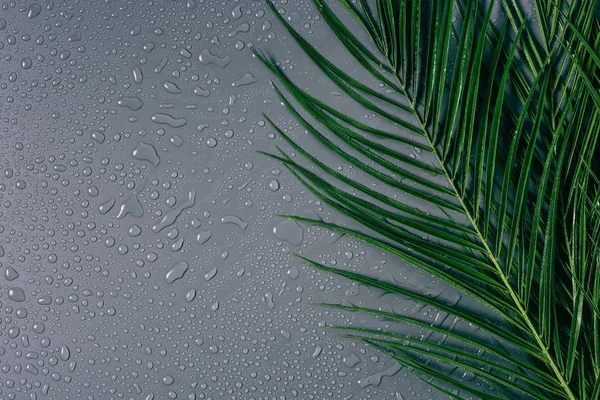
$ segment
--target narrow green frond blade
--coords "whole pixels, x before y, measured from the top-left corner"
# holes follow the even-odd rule
[[[285,101],[285,106],[308,131],[317,139],[328,148],[337,154],[343,159],[352,165],[382,182],[387,184],[392,187],[412,195],[420,199],[445,208],[456,211],[460,210],[459,206],[451,203],[443,197],[432,194],[416,188],[403,182],[368,165],[357,158],[345,152],[328,139],[316,129],[307,121],[291,106],[289,102]],[[273,127],[272,121],[268,120]],[[277,130],[281,134],[280,129]]]
[[[336,268],[329,267],[301,256],[297,256],[315,268],[342,276],[359,283],[393,293],[408,297],[414,300],[433,307],[450,314],[458,316],[466,321],[500,337],[510,343],[530,353],[537,354],[539,351],[521,336],[507,330],[503,327],[485,320],[476,315],[462,311],[460,308],[449,306],[429,297],[414,293],[406,289],[355,273]]]
[[[422,221],[410,219],[390,210],[380,207],[373,203],[339,189],[310,171],[294,162],[288,158],[279,157],[268,153],[267,155],[280,161],[285,165],[290,167],[302,175],[317,188],[343,204],[348,204],[353,203],[366,209],[370,209],[379,216],[383,218],[413,229],[418,230],[425,234],[444,241],[454,244],[458,246],[475,250],[479,254],[483,254],[484,250],[480,245],[454,232],[450,231],[443,226],[436,226]],[[494,271],[488,264],[472,256],[468,256],[458,250],[452,249],[448,249],[449,255],[453,254],[462,255],[477,267]]]
[[[483,208],[484,206],[484,220],[487,215],[486,210],[485,195],[483,187],[484,183],[484,166],[486,150],[488,139],[490,106],[494,87],[493,82],[502,52],[504,41],[509,23],[505,22],[502,29],[498,43],[496,45],[491,63],[492,66],[489,72],[490,81],[482,102],[483,106],[478,129],[481,133],[477,140],[473,177],[474,185],[473,194],[475,198],[473,204],[475,211],[475,219],[479,221],[480,208],[480,197],[484,199]],[[488,187],[493,188],[494,183],[492,177],[492,181],[485,181],[485,187],[486,193]],[[489,221],[483,221],[484,234],[487,236],[488,225]],[[491,163],[485,167],[492,171],[495,169],[495,165]],[[504,98],[496,99],[496,101],[502,103]]]
[[[329,26],[335,33],[338,38],[342,39],[345,46],[348,50],[352,49],[365,57],[370,61],[389,73],[395,72],[390,68],[362,43],[352,32],[336,15],[330,8],[324,0],[312,0]],[[347,8],[349,12],[360,25],[370,34],[370,32],[365,22],[348,2],[347,0],[339,0]]]
[[[317,305],[357,312],[361,312],[374,315],[388,319],[406,323],[449,337],[462,343],[463,344],[498,357],[505,362],[513,365],[529,374],[537,376],[549,382],[553,381],[552,377],[539,369],[530,361],[521,359],[512,355],[507,351],[503,352],[497,349],[503,346],[493,346],[475,338],[469,338],[463,333],[457,333],[452,328],[447,329],[443,327],[420,321],[413,318],[383,311],[355,306],[350,306],[338,304],[324,303],[313,303]],[[378,336],[393,338],[400,341],[404,337],[397,334],[386,332],[379,329],[373,329],[350,326],[340,326],[335,325],[326,327],[330,329],[354,332]]]
[[[539,74],[533,85],[526,101],[522,108],[517,125],[514,129],[511,140],[509,153],[506,159],[506,173],[503,179],[500,205],[498,214],[500,219],[498,223],[498,228],[500,231],[496,238],[496,243],[495,248],[497,254],[500,254],[503,237],[503,231],[507,217],[507,213],[509,197],[513,176],[510,172],[514,166],[518,148],[521,143],[521,138],[523,134],[523,129],[528,113],[530,105],[535,97],[538,93],[536,89],[543,74]],[[546,79],[550,76],[545,73]],[[508,263],[513,261],[507,258]],[[508,273],[512,272],[508,268]]]
[[[400,342],[366,337],[358,335],[346,335],[346,337],[361,340],[367,339],[371,341],[393,349],[397,349],[404,352],[409,352],[437,360],[446,364],[451,365],[474,374],[508,387],[519,392],[540,398],[541,394],[533,388],[539,387],[551,393],[561,395],[555,387],[540,380],[536,380],[526,375],[514,370],[508,368],[501,364],[475,356],[469,353],[447,346],[447,347],[429,341],[425,343],[418,339],[414,339],[407,336],[402,338],[402,341],[415,344],[420,344],[426,348],[405,345]],[[522,385],[513,380],[504,374],[511,375],[527,383],[530,387]],[[501,371],[502,374],[497,374],[494,370]],[[492,369],[492,372],[487,371],[488,368]],[[474,366],[481,363],[480,367]],[[430,351],[432,348],[436,352]]]
[[[486,37],[485,33],[488,29],[493,8],[494,2],[491,1],[479,31],[479,39],[473,43],[477,43],[469,70],[469,82],[467,90],[467,98],[463,121],[459,130],[460,134],[455,147],[457,151],[453,156],[455,165],[454,168],[454,175],[456,176],[459,169],[463,171],[457,185],[461,191],[461,196],[465,199],[468,186],[468,180],[471,175],[472,143],[479,138],[485,140],[485,128],[482,132],[478,132],[475,128],[475,120],[478,109],[478,101],[480,82],[482,80],[481,71],[484,49],[486,41]],[[477,216],[479,207],[477,203],[473,203],[472,206]],[[476,199],[478,199],[479,192],[475,192]]]
[[[433,137],[436,142],[441,142],[442,148],[441,153],[443,161],[446,161],[450,150],[450,143],[454,136],[454,130],[456,121],[459,114],[459,106],[462,102],[466,80],[466,75],[470,58],[470,54],[469,49],[472,38],[473,20],[475,16],[474,7],[477,0],[468,0],[466,17],[462,25],[462,29],[457,46],[454,69],[450,84],[449,96],[447,108],[447,114],[443,128],[439,130],[433,127]],[[437,84],[445,86],[445,82],[441,81]]]
[[[367,339],[363,339],[364,342],[379,350],[383,353],[396,360],[401,364],[413,368],[413,369],[433,378],[441,381],[466,392],[487,400],[506,400],[506,398],[499,397],[476,389],[472,386],[468,386],[459,380],[450,377],[446,374],[443,374],[433,368],[429,367],[427,363],[409,356],[403,352],[394,351],[382,345]],[[428,380],[424,380],[421,376],[421,380],[426,383],[431,384]],[[454,397],[464,399],[464,397],[458,397],[455,395]]]
[[[499,87],[498,97],[496,99],[490,131],[490,138],[487,151],[486,188],[484,202],[485,206],[484,215],[484,234],[487,238],[490,228],[490,224],[493,200],[492,196],[493,192],[496,169],[496,161],[498,144],[499,142],[502,111],[504,104],[504,96],[508,82],[509,74],[521,33],[523,32],[523,26],[517,33],[509,52],[509,57],[504,67],[504,72]],[[498,214],[501,218],[497,226],[499,232],[496,238],[497,242],[495,248],[496,254],[499,254],[505,218],[503,218],[505,212],[506,206],[502,206],[503,202],[501,201]],[[506,190],[508,196],[508,183],[510,182],[505,180]]]
[[[520,235],[519,231],[521,222],[521,218],[525,205],[526,199],[525,195],[532,178],[531,174],[533,157],[543,117],[545,102],[545,98],[549,82],[550,74],[545,74],[544,80],[538,94],[540,97],[535,118],[533,130],[528,137],[525,138],[527,146],[523,160],[520,161],[521,167],[520,173],[517,180],[518,184],[514,200],[514,206],[512,218],[513,219],[509,234],[510,238],[507,253],[507,270],[511,272],[511,265],[513,264],[517,241]],[[511,144],[511,150],[519,145],[518,140],[522,133],[517,133]],[[507,167],[507,177],[504,179],[510,179],[510,169],[513,169],[510,163]],[[525,266],[520,267],[525,268]]]

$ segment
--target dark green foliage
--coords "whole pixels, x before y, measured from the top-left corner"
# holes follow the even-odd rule
[[[447,336],[460,346],[441,345],[432,340],[412,338],[401,334],[354,327],[335,327],[344,336],[360,340],[400,362],[437,389],[453,398],[472,395],[487,399],[513,398],[595,400],[600,397],[600,189],[598,154],[600,127],[600,24],[595,15],[595,0],[535,0],[530,11],[516,0],[481,2],[477,0],[337,0],[357,25],[343,23],[325,0],[312,0],[323,19],[340,43],[364,70],[359,75],[346,72],[311,45],[279,13],[273,2],[267,3],[288,32],[326,77],[357,103],[394,127],[388,130],[372,127],[316,98],[296,85],[261,50],[254,53],[276,76],[275,93],[306,131],[352,167],[384,186],[419,200],[425,209],[416,208],[342,174],[304,150],[270,120],[266,119],[307,166],[283,153],[269,155],[281,161],[317,198],[364,227],[359,231],[315,219],[287,216],[353,236],[392,254],[446,282],[488,307],[498,317],[497,321],[397,285],[304,259],[312,266],[449,313],[488,333],[490,340],[393,313],[347,305],[325,304],[339,309],[368,313]],[[440,373],[434,365],[446,364],[476,375],[483,387]],[[411,146],[436,161],[435,165],[408,156],[404,149]],[[367,43],[352,32],[361,28],[370,39]],[[478,349],[487,352],[486,358],[473,356]],[[374,90],[375,84],[383,84],[386,90]],[[399,146],[385,145],[382,140],[392,141]],[[501,10],[503,18],[491,18]]]

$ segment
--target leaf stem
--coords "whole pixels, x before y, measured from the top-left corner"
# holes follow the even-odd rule
[[[489,258],[496,270],[511,299],[514,303],[524,323],[529,330],[531,335],[540,349],[542,354],[546,360],[548,365],[563,389],[566,397],[570,400],[577,400],[577,399],[555,361],[549,352],[541,336],[535,327],[522,303],[510,283],[508,276],[506,276],[499,262],[494,256],[493,252],[475,220],[464,201],[459,191],[447,170],[437,149],[433,143],[420,115],[414,106],[403,82],[396,75],[396,79],[403,92],[402,94],[408,99],[413,114],[419,124],[421,130],[427,141],[454,193],[475,231],[475,235],[479,238]]]

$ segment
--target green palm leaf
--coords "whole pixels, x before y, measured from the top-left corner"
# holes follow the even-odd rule
[[[305,166],[282,151],[266,154],[282,163],[309,191],[333,209],[358,223],[363,229],[351,229],[338,224],[297,216],[284,216],[346,234],[388,252],[457,288],[491,311],[484,316],[462,305],[451,305],[395,283],[329,266],[298,256],[313,267],[453,315],[487,333],[479,336],[467,331],[430,324],[426,320],[385,311],[344,304],[320,304],[340,310],[370,314],[399,324],[387,330],[336,325],[341,336],[360,341],[398,361],[438,391],[453,398],[599,399],[600,393],[600,183],[598,161],[600,122],[600,28],[594,0],[536,0],[529,6],[515,0],[372,0],[336,0],[355,26],[347,24],[327,0],[312,0],[330,30],[363,70],[361,79],[339,67],[294,29],[269,0],[266,2],[284,27],[321,72],[351,99],[394,128],[379,128],[365,123],[302,89],[260,50],[253,53],[274,74],[276,95],[306,132],[354,169],[389,190],[377,190],[332,168],[297,144],[266,116],[267,121],[293,151],[307,161]],[[402,324],[426,330],[448,339],[437,343],[431,335],[417,338],[401,333]],[[476,382],[465,382],[440,371],[441,364],[476,375]],[[430,161],[409,155],[410,147],[422,152]],[[400,202],[389,191],[405,194],[410,201]],[[501,8],[506,18],[495,18]]]

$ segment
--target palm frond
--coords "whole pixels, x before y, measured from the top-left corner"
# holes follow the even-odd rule
[[[333,209],[363,227],[354,230],[339,224],[299,216],[284,216],[346,234],[385,251],[425,271],[478,301],[491,314],[484,316],[462,305],[451,305],[398,284],[322,264],[299,256],[312,267],[443,311],[484,331],[485,336],[434,325],[424,319],[352,305],[321,304],[344,311],[367,313],[399,324],[387,330],[346,326],[335,327],[343,337],[358,340],[398,361],[441,393],[457,399],[472,396],[488,399],[597,399],[600,394],[600,183],[598,161],[600,120],[600,28],[594,0],[535,0],[532,5],[513,0],[362,0],[312,1],[328,27],[364,72],[359,75],[346,72],[300,34],[278,11],[272,0],[266,2],[284,28],[321,72],[354,102],[380,118],[389,128],[372,126],[301,89],[265,52],[254,50],[255,56],[273,73],[276,96],[305,131],[342,160],[386,190],[378,190],[340,172],[307,151],[267,117],[268,123],[307,165],[288,156],[283,150],[265,154],[281,162],[309,191]],[[398,331],[404,324],[449,338],[443,343],[411,337]],[[476,375],[476,384],[440,372],[440,364]],[[404,194],[409,201],[399,201],[390,191]],[[357,26],[348,25],[339,13],[345,13]],[[411,148],[423,152],[424,158],[408,154]],[[355,31],[363,29],[367,42]],[[483,349],[485,358],[473,355]]]

